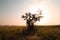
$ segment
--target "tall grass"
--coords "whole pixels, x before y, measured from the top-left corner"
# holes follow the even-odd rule
[[[0,40],[60,40],[60,26],[56,25],[58,26],[35,26],[36,30],[32,32],[33,33],[26,36],[22,33],[26,30],[26,27],[22,26],[0,26]]]

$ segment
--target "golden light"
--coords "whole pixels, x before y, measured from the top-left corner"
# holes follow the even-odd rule
[[[34,6],[30,8],[30,12],[33,14],[38,14],[38,12],[36,11],[42,10],[42,14],[43,18],[41,18],[41,20],[36,22],[36,24],[41,25],[46,25],[47,22],[48,24],[49,18],[48,11],[45,4],[44,3],[43,1],[42,3],[41,3],[38,5]]]

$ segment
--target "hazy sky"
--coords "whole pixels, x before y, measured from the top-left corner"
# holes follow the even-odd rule
[[[60,26],[60,0],[0,0],[0,25],[25,25],[26,24],[25,21],[21,18],[21,14],[22,15],[26,12],[32,12],[33,13],[34,11],[35,13],[38,8],[41,9],[42,9],[44,18],[41,19],[41,22],[37,22],[36,25],[38,24],[41,25],[39,24],[44,25],[54,25],[52,24],[56,25],[59,24]]]

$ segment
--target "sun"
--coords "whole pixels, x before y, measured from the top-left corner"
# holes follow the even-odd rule
[[[41,25],[46,25],[44,24],[48,23],[49,17],[48,11],[45,4],[41,3],[40,5],[37,5],[30,8],[30,12],[33,14],[38,14],[37,10],[38,12],[38,10],[42,10],[42,14],[43,18],[41,18],[41,20],[36,22],[36,24]]]

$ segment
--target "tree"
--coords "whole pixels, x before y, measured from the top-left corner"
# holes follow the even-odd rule
[[[22,15],[22,19],[23,17],[25,21],[26,19],[27,28],[28,29],[24,31],[23,34],[27,35],[28,34],[32,34],[36,32],[37,31],[35,27],[34,28],[34,24],[36,21],[40,21],[40,18],[42,18],[41,13],[41,12],[40,10],[39,14],[32,14],[29,12],[30,13],[25,13],[25,15]]]
[[[23,17],[25,21],[26,20],[27,27],[28,26],[33,26],[36,21],[40,21],[40,18],[44,17],[42,16],[41,15],[42,10],[41,12],[40,10],[39,14],[32,14],[29,12],[30,13],[25,13],[25,15],[22,15],[22,19]]]

